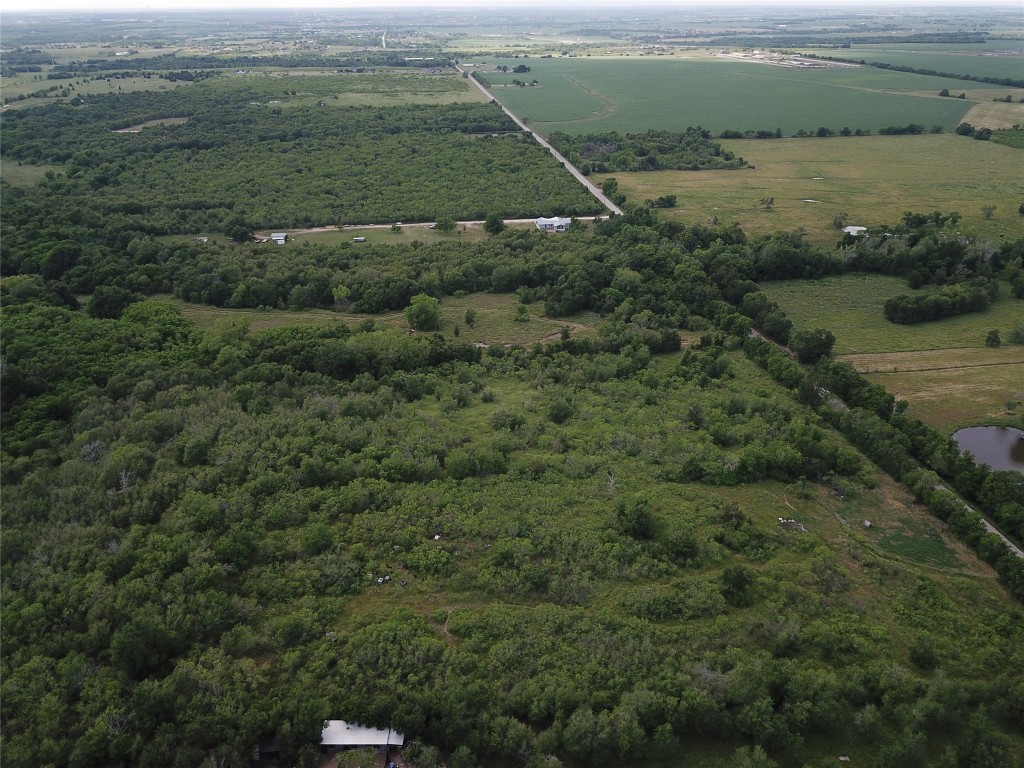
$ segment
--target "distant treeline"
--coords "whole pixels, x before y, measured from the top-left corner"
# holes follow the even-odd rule
[[[770,33],[762,35],[739,34],[731,32],[708,36],[712,41],[713,45],[754,48],[769,47],[799,47],[814,46],[834,48],[848,48],[853,45],[916,43],[932,43],[961,44],[984,43],[989,39],[986,35],[960,32],[942,33],[919,33],[904,35],[868,35],[856,32],[851,27],[849,32],[837,31],[824,34],[817,34],[796,30],[792,31],[774,30]],[[706,44],[697,39],[686,42]]]
[[[404,49],[393,51],[364,51],[328,56],[313,51],[282,54],[271,57],[237,55],[233,56],[168,54],[159,56],[125,60],[90,59],[86,61],[57,65],[53,71],[79,74],[96,72],[114,68],[120,69],[151,70],[241,69],[274,67],[279,68],[325,68],[392,67],[427,68],[450,66],[453,59],[449,54],[438,49],[417,50]]]
[[[867,136],[873,134],[871,129],[844,127],[840,129],[835,129],[825,126],[820,126],[815,129],[798,129],[792,136],[796,138],[814,137],[825,138],[840,136],[844,137],[857,136]],[[730,129],[724,130],[719,134],[718,139],[780,139],[784,137],[780,127],[773,131],[764,129],[743,131]],[[904,126],[888,126],[878,129],[877,133],[881,135],[921,135],[926,133],[935,134],[942,133],[944,129],[940,124],[929,128],[912,122]]]

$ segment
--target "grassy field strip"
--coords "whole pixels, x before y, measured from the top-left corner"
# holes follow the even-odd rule
[[[851,364],[861,373],[885,373],[905,371],[912,372],[991,367],[1024,363],[1024,346],[1006,346],[998,348],[965,348],[942,350],[928,350],[873,354],[854,354],[844,355],[839,358]]]
[[[1005,340],[1010,330],[1024,318],[1024,303],[1009,296],[1006,289],[986,312],[959,316],[932,323],[904,326],[889,323],[882,315],[882,303],[891,296],[908,291],[903,279],[874,275],[847,275],[815,281],[786,281],[763,284],[762,289],[783,307],[798,329],[828,327],[836,334],[836,355],[865,374],[868,379],[883,386],[897,398],[909,402],[909,414],[945,432],[973,424],[1024,424],[1024,346],[1006,344],[995,349],[983,346],[987,330],[999,329]]]
[[[977,128],[983,127],[993,129],[1011,128],[1015,125],[1024,124],[1024,103],[1020,103],[1020,97],[1024,91],[1018,91],[1017,103],[994,102],[980,103],[971,108],[963,118],[963,122],[969,123]]]
[[[592,313],[582,313],[571,318],[552,319],[542,316],[542,305],[529,305],[529,320],[522,322],[516,319],[517,297],[510,294],[490,294],[483,293],[462,297],[448,297],[442,300],[440,331],[450,335],[458,328],[459,337],[469,343],[488,345],[531,344],[559,337],[563,328],[568,327],[573,337],[593,336],[600,318]],[[205,331],[219,331],[235,326],[244,326],[255,332],[277,328],[304,325],[327,325],[346,324],[353,327],[371,319],[380,326],[406,329],[408,325],[402,312],[393,312],[371,315],[337,312],[325,309],[293,310],[241,308],[227,308],[193,304],[168,296],[157,297],[180,307],[184,315]],[[466,325],[466,312],[471,309],[476,315],[472,326]]]
[[[979,424],[1001,424],[1024,427],[1024,363],[1009,363],[1002,366],[987,367],[980,371],[972,368],[890,372],[866,374],[867,379],[883,386],[898,399],[910,402],[908,414],[938,429],[951,432],[960,427]]]

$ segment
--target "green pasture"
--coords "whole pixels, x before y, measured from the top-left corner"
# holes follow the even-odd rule
[[[396,232],[391,227],[385,226],[330,228],[319,228],[308,230],[282,230],[288,233],[290,241],[300,243],[306,242],[331,245],[342,243],[350,243],[354,237],[366,237],[366,244],[402,244],[409,245],[414,243],[431,244],[444,241],[467,242],[479,242],[489,237],[480,224],[458,224],[455,231],[446,233],[417,224],[400,226]]]
[[[1004,284],[1002,294],[988,310],[916,325],[901,325],[888,322],[882,314],[883,302],[894,295],[910,292],[902,278],[874,275],[846,275],[814,281],[781,281],[762,284],[762,289],[782,307],[798,329],[830,328],[836,336],[835,353],[898,398],[910,402],[909,414],[947,432],[972,423],[1020,423],[1024,416],[1024,406],[1011,404],[1024,400],[1024,345],[1003,344],[1000,348],[985,348],[984,341],[988,330],[997,329],[1005,341],[1016,324],[1024,322],[1024,301],[1013,298]]]
[[[16,161],[0,159],[0,179],[15,187],[29,187],[33,186],[43,179],[47,171],[62,172],[64,167],[58,166],[23,164]]]
[[[909,402],[909,414],[940,430],[950,433],[963,426],[997,424],[1024,427],[1024,347],[1017,345],[1004,345],[990,353],[991,361],[979,363],[976,349],[946,350],[912,353],[894,353],[887,355],[850,355],[842,358],[859,370],[870,380],[883,386],[898,399]],[[882,368],[876,372],[870,372],[877,366]]]
[[[780,128],[788,136],[802,129],[813,132],[819,127],[877,130],[910,122],[952,130],[972,105],[971,101],[937,97],[939,90],[949,87],[951,80],[861,67],[794,70],[766,64],[722,58],[663,57],[529,59],[530,72],[525,75],[484,71],[484,75],[495,87],[494,94],[542,135],[561,130],[570,133],[613,131],[638,132],[651,128],[676,130],[699,125],[714,131]],[[537,87],[504,87],[514,79],[540,81]],[[972,89],[986,90],[974,83]]]
[[[594,334],[601,319],[594,313],[584,313],[568,318],[549,318],[544,316],[542,304],[528,304],[528,320],[524,322],[517,318],[518,299],[515,295],[479,293],[460,297],[446,297],[442,300],[440,332],[451,337],[458,329],[459,338],[467,342],[488,345],[527,345],[561,337],[562,330],[568,328],[572,337],[584,337]],[[160,298],[179,306],[185,316],[203,330],[218,331],[235,326],[245,326],[254,331],[297,325],[332,325],[344,323],[354,326],[371,319],[378,324],[405,330],[408,325],[402,312],[391,312],[374,315],[345,313],[324,309],[292,310],[270,309],[234,309],[188,303],[168,296]],[[472,325],[466,324],[466,314],[469,309],[475,314]]]
[[[953,50],[920,49],[912,44],[852,46],[827,55],[852,61],[878,62],[924,70],[979,77],[1018,79],[1024,78],[1024,54],[1020,53],[1019,41],[1002,41],[1004,46],[993,51],[992,46],[982,50],[963,47]],[[1011,48],[1013,42],[1019,43],[1016,52],[999,53]],[[951,81],[949,89],[960,88],[956,81]]]
[[[216,92],[233,95],[243,90],[253,100],[265,102],[279,102],[281,106],[303,106],[320,103],[326,106],[398,106],[410,104],[441,104],[485,100],[482,94],[454,71],[431,74],[419,71],[387,70],[371,73],[337,73],[332,70],[285,70],[268,68],[256,70],[244,75],[226,74],[204,81],[203,86]],[[13,102],[13,106],[28,106],[60,99],[61,90],[68,90],[69,97],[133,91],[162,91],[191,84],[186,81],[169,81],[156,76],[144,77],[91,79],[87,77],[56,81],[32,80],[31,76],[21,75],[16,82],[4,85],[4,98],[8,99],[46,89],[56,85],[60,87],[42,97]]]
[[[850,274],[814,280],[795,280],[762,283],[762,288],[790,316],[796,329],[831,328],[836,336],[835,353],[839,355],[926,350],[941,350],[983,347],[987,330],[998,329],[1005,338],[1016,323],[1024,322],[1024,301],[1012,297],[1005,282],[1001,287],[1001,294],[986,311],[966,314],[932,322],[904,325],[888,322],[883,315],[883,304],[887,299],[902,293],[914,293],[902,278],[872,274]]]
[[[934,135],[849,137],[722,141],[723,147],[746,159],[755,168],[729,171],[666,171],[614,174],[628,200],[637,203],[667,194],[677,194],[678,207],[658,214],[690,224],[703,223],[715,216],[724,223],[738,222],[751,235],[803,228],[810,240],[825,245],[835,244],[840,237],[832,224],[837,213],[846,212],[849,225],[871,226],[898,222],[904,212],[958,211],[963,216],[958,230],[996,241],[1024,236],[1024,220],[1016,210],[1024,196],[1024,160],[1015,148],[949,134]],[[981,211],[984,205],[996,206],[991,219],[985,220]],[[763,210],[761,199],[774,197],[774,210]],[[594,175],[597,184],[607,176]]]

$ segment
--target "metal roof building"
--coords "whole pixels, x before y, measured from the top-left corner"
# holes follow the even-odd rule
[[[341,720],[327,720],[322,731],[321,746],[338,748],[347,747],[373,747],[402,746],[404,742],[404,735],[392,729],[377,729],[349,723]]]

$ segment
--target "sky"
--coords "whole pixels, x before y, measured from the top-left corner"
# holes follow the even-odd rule
[[[480,0],[301,0],[297,2],[284,0],[144,0],[4,0],[4,12],[47,11],[83,11],[112,10],[136,12],[150,10],[200,10],[262,8],[296,9],[301,8],[402,8],[480,8]],[[1019,8],[1024,22],[1024,6],[1020,0],[660,0],[646,0],[639,2],[628,0],[563,0],[562,5],[617,7],[625,9],[647,6],[670,6],[680,8],[724,9],[748,7],[775,9],[821,7],[830,11],[868,8],[903,9],[945,7],[959,7],[975,9],[982,7]],[[516,6],[551,7],[550,0],[516,0]]]

